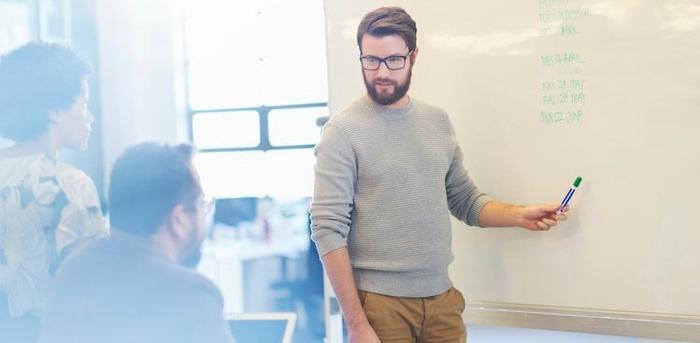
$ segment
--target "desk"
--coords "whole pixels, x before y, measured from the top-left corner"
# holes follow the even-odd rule
[[[245,312],[243,266],[244,262],[256,259],[270,257],[283,257],[296,258],[307,251],[310,241],[308,235],[293,235],[280,239],[267,241],[230,239],[222,240],[205,240],[202,247],[202,260],[197,268],[199,272],[206,276],[220,288],[224,299],[224,311],[228,313],[236,313]]]

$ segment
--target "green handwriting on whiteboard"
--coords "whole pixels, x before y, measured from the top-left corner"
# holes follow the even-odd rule
[[[549,54],[540,56],[541,61],[544,66],[552,66],[564,64],[581,64],[585,62],[579,54],[574,52],[567,52],[565,53]]]
[[[558,79],[560,80],[542,82],[542,90],[545,92],[552,92],[557,90],[561,91],[562,90],[583,90],[585,81],[580,79]]]
[[[547,94],[542,97],[542,104],[545,106],[572,105],[586,105],[586,94],[583,92],[573,92],[571,93],[565,93]]]
[[[541,111],[540,114],[541,123],[546,124],[577,124],[581,123],[584,113],[580,110],[571,110],[569,111]]]
[[[540,9],[546,9],[558,6],[565,6],[569,4],[570,0],[540,0],[539,3]]]
[[[540,37],[558,36],[570,36],[578,34],[578,30],[576,26],[569,24],[561,24],[563,25],[545,26],[540,27]]]
[[[583,7],[575,7],[552,11],[547,11],[542,8],[539,17],[540,23],[545,24],[556,22],[566,22],[577,19],[590,16],[591,14],[590,9]]]
[[[579,77],[584,75],[584,69],[579,65],[560,65],[562,66],[555,67],[554,72],[558,77],[577,76]]]
[[[539,32],[539,37],[552,37],[559,36],[564,37],[577,35],[580,31],[576,25],[576,20],[581,18],[590,16],[591,12],[589,8],[585,7],[572,5],[569,0],[540,0],[539,5],[540,10],[539,15],[539,21],[540,25]]]

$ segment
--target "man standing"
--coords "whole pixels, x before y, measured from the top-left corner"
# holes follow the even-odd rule
[[[94,342],[122,342],[187,343],[214,342],[229,343],[233,341],[224,318],[222,297],[216,286],[190,268],[196,266],[201,255],[200,247],[205,234],[205,215],[212,203],[204,201],[197,173],[191,165],[191,147],[187,145],[173,146],[145,143],[129,149],[116,161],[112,171],[109,190],[110,222],[113,229],[111,237],[97,240],[81,248],[68,258],[58,271],[39,339],[43,343]]]
[[[375,10],[365,15],[358,27],[357,40],[367,94],[330,119],[316,148],[315,187],[311,209],[313,225],[312,237],[317,246],[327,273],[343,310],[351,342],[466,342],[466,330],[461,316],[465,306],[463,296],[453,287],[448,275],[448,265],[453,261],[449,212],[468,225],[487,227],[519,226],[529,230],[547,230],[567,217],[554,214],[558,205],[517,206],[496,201],[478,190],[463,167],[463,156],[445,110],[408,97],[411,73],[418,54],[415,22],[402,8],[387,7]]]

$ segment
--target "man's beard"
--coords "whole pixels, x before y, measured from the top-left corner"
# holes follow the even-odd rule
[[[407,78],[404,84],[399,85],[397,81],[385,78],[378,78],[371,81],[373,82],[368,82],[367,78],[364,72],[363,73],[364,82],[369,96],[376,102],[382,105],[390,105],[398,101],[406,95],[410,87],[412,72],[412,66],[408,72]],[[393,93],[386,92],[382,93],[377,92],[376,87],[376,81],[389,82],[393,85],[394,90]]]
[[[200,248],[195,249],[197,250],[191,252],[180,261],[180,265],[190,269],[194,269],[198,266],[200,261],[202,257],[202,253]]]
[[[195,269],[198,265],[202,257],[202,252],[201,247],[202,243],[202,239],[198,239],[196,232],[194,229],[191,231],[191,235],[187,241],[187,245],[185,248],[183,253],[180,258],[180,265],[191,269]]]

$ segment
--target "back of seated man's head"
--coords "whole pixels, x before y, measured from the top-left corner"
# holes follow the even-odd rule
[[[175,146],[153,143],[142,143],[126,150],[116,161],[113,167],[110,182],[108,198],[110,214],[110,223],[113,229],[155,240],[167,246],[181,265],[195,266],[201,256],[200,248],[204,235],[204,209],[202,192],[197,173],[191,164],[193,152],[191,145],[183,144]]]

